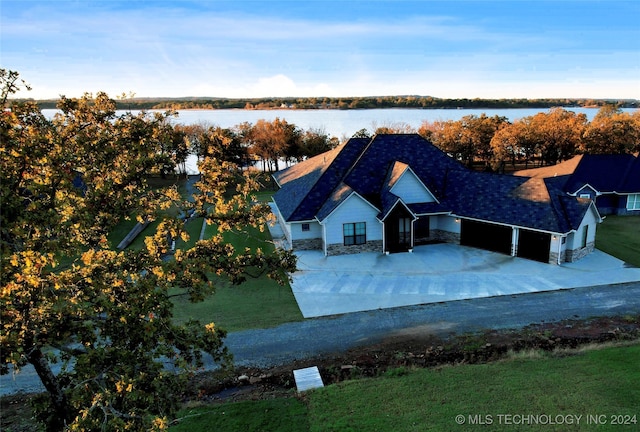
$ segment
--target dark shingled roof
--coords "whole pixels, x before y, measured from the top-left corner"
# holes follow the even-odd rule
[[[450,173],[445,200],[455,215],[476,219],[552,232],[565,233],[578,227],[588,208],[588,203],[583,203],[546,183],[544,179],[510,176],[469,171]]]
[[[581,189],[586,184],[588,184],[600,192],[620,192],[632,167],[636,161],[636,157],[628,154],[621,154],[617,155],[584,155],[573,173],[570,177],[565,186],[565,192],[574,193]]]
[[[625,179],[617,192],[626,193],[640,193],[640,156],[636,156],[634,162],[630,165]]]
[[[345,175],[371,140],[366,138],[352,138],[344,145],[325,153],[319,155],[274,174],[275,179],[282,188],[273,196],[285,220],[310,220],[315,218],[320,209],[342,181]]]
[[[380,134],[371,139],[351,139],[341,147],[276,173],[274,177],[282,187],[273,197],[286,221],[323,220],[353,193],[357,193],[379,210],[378,218],[383,219],[400,199],[389,190],[408,166],[436,198],[440,202],[408,204],[408,208],[415,214],[453,213],[458,216],[552,232],[565,233],[578,227],[591,204],[566,195],[561,189],[566,178],[545,179],[482,173],[468,170],[417,134]]]
[[[566,193],[574,194],[587,185],[602,193],[640,193],[640,159],[636,156],[628,154],[587,154],[576,156],[557,165],[520,171],[515,173],[516,176],[521,176],[541,178],[559,178],[563,180],[562,188]]]

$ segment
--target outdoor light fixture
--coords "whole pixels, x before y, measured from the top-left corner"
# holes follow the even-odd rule
[[[460,218],[456,218],[455,221],[456,223],[460,223]]]

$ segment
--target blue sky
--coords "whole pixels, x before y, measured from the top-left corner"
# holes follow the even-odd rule
[[[168,97],[202,96],[225,97],[422,95],[446,98],[640,98],[640,1],[445,1],[270,1],[219,0],[215,1],[60,1],[2,0],[0,7],[0,66],[17,71],[33,86],[33,91],[19,95],[36,98],[75,97],[87,92],[107,91],[112,97],[130,91],[141,97],[163,96]]]

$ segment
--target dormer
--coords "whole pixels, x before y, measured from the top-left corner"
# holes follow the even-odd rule
[[[389,191],[400,198],[406,204],[438,202],[436,198],[418,177],[408,164],[401,162],[395,161],[392,166],[389,173],[387,186]]]

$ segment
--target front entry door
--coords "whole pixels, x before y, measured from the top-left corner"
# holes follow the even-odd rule
[[[413,219],[404,208],[400,207],[394,210],[387,218],[385,222],[386,242],[386,249],[390,252],[405,252],[412,248],[412,221]]]
[[[398,218],[398,247],[401,249],[409,249],[411,246],[411,218]]]

